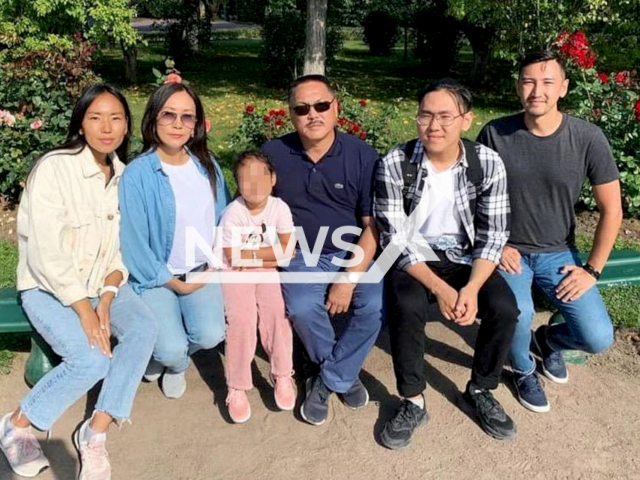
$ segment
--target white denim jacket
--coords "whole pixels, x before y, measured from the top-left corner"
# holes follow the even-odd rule
[[[114,154],[112,160],[115,174],[105,188],[105,176],[98,166],[90,149],[86,147],[77,154],[69,150],[53,152],[40,159],[29,177],[20,202],[17,219],[19,258],[17,273],[17,289],[21,291],[37,287],[54,295],[66,306],[88,297],[96,297],[107,276],[117,269],[124,275],[121,285],[127,281],[128,273],[122,262],[120,251],[119,230],[120,219],[117,188],[124,166]]]

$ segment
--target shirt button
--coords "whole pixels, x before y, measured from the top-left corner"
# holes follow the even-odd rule
[[[312,172],[316,172],[316,168],[312,168]]]
[[[113,220],[114,216],[113,214],[108,214],[107,216],[107,220]]]

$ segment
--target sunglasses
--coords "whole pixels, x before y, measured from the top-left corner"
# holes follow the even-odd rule
[[[197,122],[197,116],[194,114],[186,113],[178,115],[177,113],[169,111],[162,111],[157,118],[158,124],[163,125],[169,125],[174,123],[179,116],[182,125],[188,128],[194,128]]]
[[[309,104],[305,104],[299,105],[292,107],[292,111],[298,116],[303,116],[309,114],[311,107],[318,113],[322,113],[328,111],[331,105],[336,99],[335,98],[330,101],[321,101],[311,105]]]

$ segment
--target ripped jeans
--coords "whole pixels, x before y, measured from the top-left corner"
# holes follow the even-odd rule
[[[117,420],[128,420],[136,392],[151,355],[156,337],[156,326],[152,313],[128,285],[122,285],[118,295],[112,302],[110,311],[111,333],[119,340],[112,352],[113,358],[109,359],[97,348],[91,347],[77,315],[71,307],[66,307],[54,296],[37,288],[21,292],[22,305],[33,327],[62,359],[61,363],[41,379],[20,403],[21,411],[37,429],[49,430],[54,422],[76,401],[102,379],[103,383],[95,409],[108,414]],[[92,307],[96,307],[99,298],[91,298]]]

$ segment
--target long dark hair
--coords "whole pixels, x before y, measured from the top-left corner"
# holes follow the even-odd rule
[[[211,159],[212,153],[208,150],[204,109],[200,99],[193,89],[186,85],[178,83],[170,83],[161,86],[151,95],[146,106],[142,121],[141,128],[143,140],[143,151],[157,149],[161,142],[157,133],[157,118],[164,105],[173,94],[184,91],[193,99],[196,109],[196,124],[194,130],[194,134],[185,145],[198,159],[205,169],[215,198],[216,194],[216,188],[217,172]]]
[[[115,151],[120,161],[127,164],[128,158],[128,151],[130,135],[132,130],[132,123],[130,111],[128,103],[125,97],[119,90],[112,86],[107,84],[97,84],[86,89],[75,103],[72,113],[68,129],[67,137],[64,144],[58,146],[46,151],[35,161],[31,171],[34,170],[40,159],[53,152],[64,150],[71,150],[73,155],[79,154],[87,144],[86,140],[80,132],[85,114],[92,103],[100,94],[107,93],[113,95],[122,105],[124,109],[127,121],[127,131],[121,144]]]

